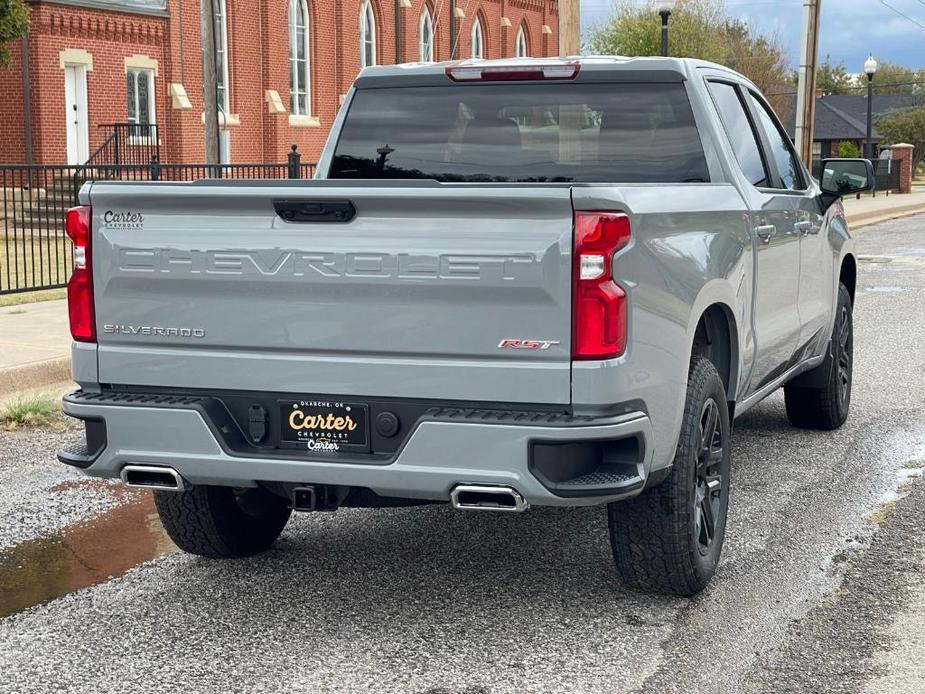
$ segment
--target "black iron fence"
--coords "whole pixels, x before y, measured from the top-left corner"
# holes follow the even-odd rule
[[[189,164],[161,163],[156,156],[146,163],[69,166],[61,165],[0,165],[0,294],[6,294],[64,287],[72,268],[71,247],[64,230],[63,221],[66,210],[77,204],[77,196],[82,184],[92,180],[170,181],[182,182],[210,178],[237,179],[275,179],[310,178],[314,175],[315,163],[303,163],[294,147],[284,163]]]
[[[874,162],[875,170],[876,183],[874,195],[878,192],[885,191],[888,196],[890,192],[898,192],[900,185],[900,160],[879,159]]]

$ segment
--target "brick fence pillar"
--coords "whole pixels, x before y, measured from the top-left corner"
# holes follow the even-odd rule
[[[913,145],[905,143],[899,143],[891,146],[894,161],[897,161],[900,169],[899,193],[904,194],[911,193],[911,188],[913,169]]]

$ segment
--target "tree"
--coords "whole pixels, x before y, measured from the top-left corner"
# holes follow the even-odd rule
[[[23,0],[0,0],[0,67],[6,67],[9,63],[9,53],[8,44],[24,35],[28,29],[28,11]]]
[[[782,92],[790,91],[784,88],[788,71],[787,62],[778,35],[765,36],[753,33],[746,24],[738,21],[726,21],[723,31],[728,52],[724,63],[752,80],[765,95],[777,113],[783,115],[786,102]]]
[[[919,162],[925,155],[925,107],[918,107],[913,109],[892,113],[881,118],[877,122],[877,128],[885,144],[895,144],[903,142],[914,145],[913,156],[913,162]]]
[[[780,87],[787,84],[789,72],[785,55],[778,36],[760,34],[744,22],[730,18],[727,13],[724,0],[679,0],[672,13],[670,28],[670,55],[682,57],[694,57],[723,64],[744,74],[764,92],[782,91]],[[604,24],[592,29],[586,48],[592,53],[601,54],[639,56],[660,54],[660,22],[653,5],[640,5],[629,0],[616,0],[613,14]]]
[[[881,61],[873,81],[874,94],[920,94],[925,93],[925,70],[916,70],[900,65],[886,61]],[[861,78],[866,87],[866,74]]]
[[[603,25],[592,29],[587,48],[593,53],[600,54],[638,56],[660,54],[660,22],[657,14],[652,6],[641,6],[628,0],[616,0],[613,13]],[[672,56],[696,57],[717,62],[723,61],[728,53],[722,41],[721,28],[726,21],[725,7],[720,0],[680,0],[673,11],[671,19],[670,48]]]
[[[854,88],[859,85],[855,76],[849,73],[843,60],[834,65],[829,54],[817,68],[816,87],[826,95],[839,95],[860,93]]]

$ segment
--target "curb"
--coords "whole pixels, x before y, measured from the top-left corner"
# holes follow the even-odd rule
[[[71,379],[70,357],[59,357],[7,368],[0,370],[0,398],[23,390],[36,388]]]
[[[917,215],[925,212],[925,205],[919,204],[914,206],[900,207],[889,210],[884,210],[857,215],[853,217],[849,216],[848,219],[849,229],[852,231],[868,226],[894,219]]]

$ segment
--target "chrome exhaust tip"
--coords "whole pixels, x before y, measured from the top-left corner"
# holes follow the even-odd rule
[[[126,486],[140,488],[180,492],[186,490],[186,485],[180,474],[172,468],[164,466],[142,465],[131,464],[123,467],[120,473],[121,480]]]
[[[463,510],[493,511],[500,512],[522,512],[528,509],[529,505],[522,495],[511,487],[500,486],[461,484],[453,488],[450,495],[451,503],[454,509]]]

